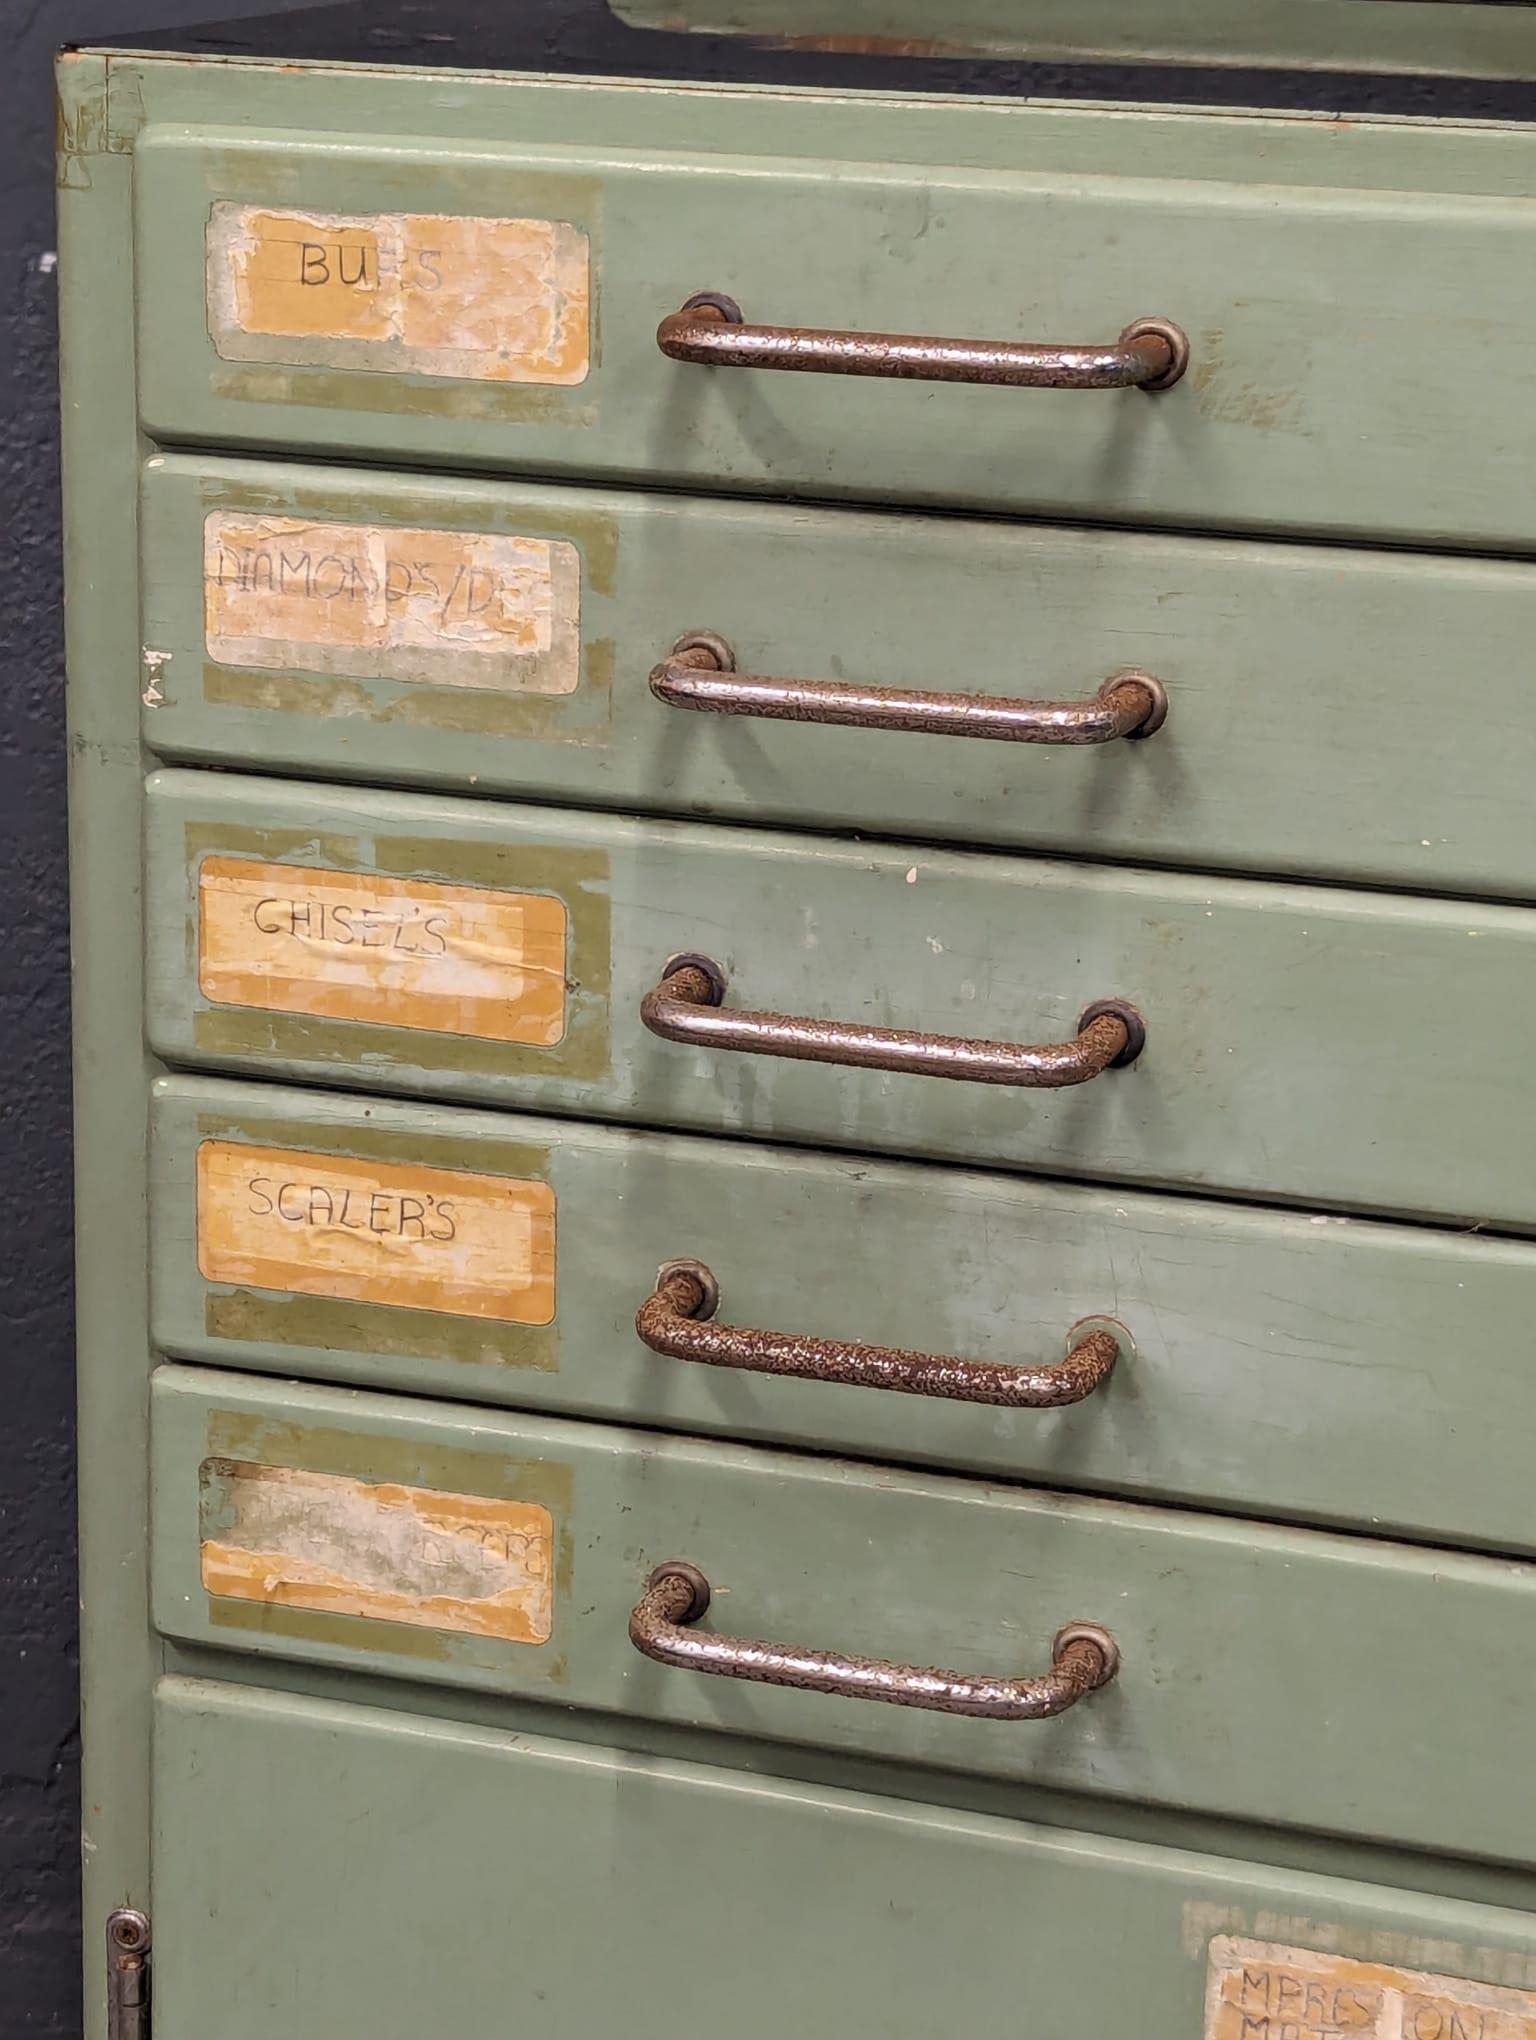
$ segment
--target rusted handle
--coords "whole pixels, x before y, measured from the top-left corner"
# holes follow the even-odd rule
[[[1090,1080],[1105,1070],[1135,1061],[1145,1043],[1145,1025],[1134,1008],[1118,1000],[1097,1001],[1080,1015],[1077,1035],[1070,1041],[1036,1045],[948,1036],[753,1011],[721,1010],[726,978],[719,965],[706,957],[688,953],[668,959],[659,982],[641,1000],[641,1017],[648,1030],[662,1038],[694,1046],[1016,1087],[1063,1088]]]
[[[636,1331],[647,1348],[670,1357],[710,1365],[1001,1407],[1047,1409],[1080,1403],[1110,1377],[1119,1356],[1119,1343],[1110,1331],[1098,1328],[1073,1336],[1063,1359],[1043,1365],[1013,1365],[714,1323],[720,1291],[711,1269],[697,1260],[679,1259],[667,1263],[658,1273],[654,1290],[637,1312]]]
[[[1051,1671],[1036,1677],[991,1677],[696,1631],[693,1626],[708,1609],[711,1590],[706,1576],[688,1561],[674,1560],[658,1565],[649,1576],[644,1595],[630,1615],[629,1636],[636,1649],[659,1664],[719,1676],[959,1715],[1007,1720],[1037,1719],[1060,1714],[1114,1678],[1119,1668],[1119,1650],[1109,1633],[1094,1623],[1072,1623],[1053,1638]]]
[[[1188,365],[1189,346],[1183,330],[1164,318],[1144,317],[1131,322],[1112,345],[1087,345],[968,340],[927,336],[748,324],[735,300],[720,292],[700,291],[659,322],[656,344],[670,358],[705,365],[1037,388],[1166,390],[1179,380]]]
[[[764,677],[737,673],[733,647],[716,633],[700,631],[682,636],[650,676],[650,691],[668,705],[711,713],[882,730],[997,739],[1056,745],[1095,745],[1121,738],[1145,738],[1161,727],[1167,715],[1167,693],[1159,679],[1135,669],[1110,675],[1091,698],[1071,703],[859,685],[829,680]]]

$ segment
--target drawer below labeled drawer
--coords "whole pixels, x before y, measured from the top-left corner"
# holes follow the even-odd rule
[[[155,1621],[173,1639],[1109,1796],[1494,1860],[1528,1860],[1536,1791],[1525,1748],[1536,1659],[1536,1568],[1386,1544],[621,1430],[169,1367],[156,1374],[153,1419]],[[684,1568],[647,1588],[663,1561]]]
[[[179,1077],[156,1086],[152,1199],[154,1338],[163,1352],[222,1365],[922,1463],[1535,1555],[1527,1444],[1536,1430],[1536,1378],[1527,1356],[1536,1301],[1536,1249],[1525,1243],[758,1146]],[[650,1351],[635,1328],[662,1264],[702,1261],[721,1291],[714,1318],[653,1325]],[[1111,1372],[1064,1382],[1063,1356],[1094,1326],[1111,1327],[1118,1349]],[[1081,1396],[1066,1407],[1004,1407],[1011,1386],[1025,1397]],[[912,1352],[847,1354],[847,1344],[939,1355],[925,1374]]]
[[[148,1016],[152,1046],[170,1062],[673,1126],[1529,1228],[1536,1224],[1536,1090],[1525,1081],[1516,1038],[1536,965],[1536,915],[1527,910],[927,850],[168,771],[151,780],[148,806]],[[707,964],[662,981],[679,952]]]
[[[1222,869],[1228,867],[1528,899],[1536,890],[1526,768],[1529,646],[1536,638],[1536,566],[689,498],[156,456],[143,476],[145,743],[166,756],[643,809],[665,809]],[[1166,690],[1167,716],[1155,733],[1102,697],[1131,668]],[[668,660],[675,645],[708,630],[735,673]]]
[[[1536,2034],[1536,1931],[1512,1911],[1053,1830],[974,1814],[353,1706],[172,1677],[159,1685],[155,1713],[156,1850],[153,1892],[156,2022],[172,2036],[310,2040],[356,2031],[391,2040],[438,2032],[484,2035],[529,2028],[552,2040],[674,2040],[678,2032],[727,2031],[738,2040],[839,2040],[850,2031],[901,2040],[975,2029],[1142,2036],[1158,2040],[1281,2040],[1340,2032],[1361,2040],[1531,2040]],[[1337,2023],[1297,2025],[1309,2001]]]

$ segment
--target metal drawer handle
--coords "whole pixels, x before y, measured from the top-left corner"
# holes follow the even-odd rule
[[[990,341],[802,327],[779,327],[747,323],[735,299],[708,289],[694,294],[657,326],[657,345],[670,358],[700,364],[916,380],[1062,389],[1110,389],[1134,387],[1153,393],[1171,388],[1185,372],[1190,354],[1187,336],[1172,322],[1155,316],[1135,319],[1112,345],[1088,345]]]
[[[698,1260],[676,1259],[660,1268],[654,1289],[636,1315],[636,1331],[647,1348],[673,1358],[760,1373],[887,1390],[997,1407],[1048,1409],[1080,1403],[1110,1377],[1119,1356],[1119,1342],[1107,1329],[1094,1329],[1072,1337],[1066,1356],[1055,1363],[1028,1366],[986,1362],[860,1343],[714,1323],[720,1288],[711,1270]]]
[[[1073,1623],[1059,1630],[1053,1640],[1051,1671],[1036,1677],[990,1677],[696,1631],[693,1626],[708,1609],[711,1591],[707,1577],[688,1561],[674,1560],[656,1566],[629,1621],[629,1637],[639,1652],[666,1666],[747,1681],[967,1716],[1009,1720],[1036,1719],[1060,1714],[1114,1678],[1119,1668],[1119,1650],[1111,1635],[1095,1623]]]
[[[659,982],[641,1000],[641,1017],[649,1032],[688,1045],[840,1065],[1020,1087],[1061,1088],[1089,1081],[1105,1070],[1134,1062],[1145,1044],[1145,1025],[1134,1008],[1119,1000],[1100,1000],[1083,1011],[1073,1040],[1039,1045],[963,1038],[755,1011],[721,1010],[726,980],[720,966],[707,957],[686,953],[668,959]]]
[[[1071,703],[859,685],[829,680],[764,677],[737,673],[733,647],[716,633],[700,631],[682,636],[650,676],[650,691],[668,705],[712,713],[766,719],[1058,745],[1091,745],[1152,735],[1167,718],[1167,694],[1159,679],[1135,669],[1112,674],[1091,698]]]

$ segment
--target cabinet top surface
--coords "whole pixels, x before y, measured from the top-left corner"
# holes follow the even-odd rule
[[[123,37],[112,52],[323,66],[343,64],[398,69],[496,71],[776,88],[1088,101],[1369,117],[1431,117],[1438,120],[1536,121],[1536,20],[1532,24],[1531,78],[1434,75],[1433,62],[1390,76],[1334,58],[1329,36],[1319,41],[1320,61],[1298,63],[1288,49],[1222,61],[1150,61],[1112,37],[1086,62],[1052,48],[1033,58],[998,50],[976,53],[887,36],[725,34],[628,27],[600,0],[571,0],[557,11],[528,5],[503,12],[472,0],[348,0],[342,4]],[[796,10],[786,2],[772,18],[792,25]]]

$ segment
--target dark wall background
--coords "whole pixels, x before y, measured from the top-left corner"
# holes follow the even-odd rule
[[[80,2024],[72,1346],[63,678],[57,469],[51,57],[59,43],[134,40],[136,32],[286,14],[287,53],[716,77],[732,63],[796,82],[901,88],[919,68],[892,58],[753,57],[703,38],[646,38],[618,28],[600,0],[337,0],[0,0],[0,496],[9,538],[0,583],[0,1186],[0,1810],[0,2035],[75,2035]],[[1532,88],[1177,74],[1009,65],[1006,86],[1019,92],[1299,105],[1533,118]],[[961,62],[933,66],[923,84],[953,90],[998,89],[1001,73]],[[259,40],[232,26],[173,40],[207,49],[248,50]]]

